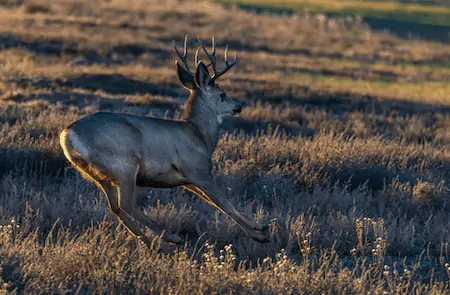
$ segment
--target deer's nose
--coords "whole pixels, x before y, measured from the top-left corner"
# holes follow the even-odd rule
[[[242,108],[243,107],[239,104],[235,106],[233,110],[233,114],[237,114],[241,112]]]

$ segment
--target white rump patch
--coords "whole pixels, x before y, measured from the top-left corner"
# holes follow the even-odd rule
[[[219,124],[221,124],[223,120],[222,119],[222,115],[217,115],[217,120]]]
[[[74,131],[70,130],[69,131],[69,137],[70,141],[76,152],[82,156],[85,160],[89,159],[89,151],[86,147],[82,142],[79,137]]]

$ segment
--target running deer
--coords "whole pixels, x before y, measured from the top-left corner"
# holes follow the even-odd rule
[[[195,55],[195,73],[190,70],[188,63],[187,35],[185,35],[183,55],[179,52],[174,42],[175,51],[185,66],[175,61],[179,81],[191,94],[185,105],[185,110],[182,120],[169,120],[118,113],[98,112],[78,120],[67,127],[60,133],[60,143],[67,159],[87,179],[94,182],[105,194],[110,208],[130,232],[149,246],[152,240],[145,235],[132,219],[142,223],[169,243],[184,244],[183,239],[166,231],[158,224],[156,219],[146,215],[139,209],[134,198],[135,187],[168,188],[182,186],[233,219],[249,237],[259,242],[264,243],[269,241],[264,232],[269,226],[256,223],[237,211],[218,187],[213,178],[211,157],[217,144],[222,116],[239,114],[242,106],[229,97],[216,83],[217,79],[234,66],[238,60],[236,52],[233,61],[228,60],[228,45],[225,49],[225,66],[221,71],[216,67],[216,47],[212,36],[212,51],[208,52],[201,40]],[[201,61],[197,61],[201,47],[211,63],[207,66]],[[209,73],[208,67],[212,67],[213,75]]]

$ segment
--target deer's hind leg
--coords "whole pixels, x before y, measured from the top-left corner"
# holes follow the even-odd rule
[[[142,240],[148,247],[151,247],[152,242],[136,225],[127,214],[119,205],[118,198],[119,193],[118,192],[118,187],[108,181],[98,181],[97,185],[98,185],[102,190],[107,198],[109,206],[112,212],[116,214],[119,220],[127,229],[133,236],[137,238]]]
[[[106,177],[106,173],[102,173],[98,168],[90,166],[89,164],[82,159],[75,157],[71,157],[70,161],[73,165],[81,174],[85,179],[94,182],[98,188],[100,188],[105,195],[108,202],[109,207],[113,213],[117,216],[119,220],[131,234],[135,237],[140,239],[149,247],[151,247],[152,242],[134,223],[124,210],[121,209],[119,205],[118,191],[118,187],[113,183]]]
[[[90,164],[82,158],[72,156],[69,159],[76,168],[80,171],[84,178],[94,182],[104,193],[108,201],[109,206],[112,212],[116,214],[119,219],[134,236],[140,238],[149,246],[152,244],[151,240],[138,228],[131,218],[141,222],[158,235],[163,235],[163,239],[169,242],[177,244],[183,244],[182,238],[168,233],[158,225],[156,221],[145,215],[137,206],[134,196],[137,172],[139,168],[137,161],[130,159],[127,162],[122,159],[109,159],[114,163],[123,163],[119,169],[114,169],[118,167],[111,167],[108,169],[101,167],[108,167],[108,162],[104,162],[101,158],[94,159],[94,164]]]
[[[175,235],[171,234],[167,232],[158,224],[156,220],[146,215],[139,209],[137,205],[134,197],[134,193],[136,185],[136,177],[138,169],[134,173],[125,175],[118,180],[117,179],[118,197],[118,205],[121,210],[123,210],[136,220],[146,225],[150,229],[157,234],[160,235],[162,234],[163,239],[171,243],[180,244],[184,244],[183,240],[179,237]]]

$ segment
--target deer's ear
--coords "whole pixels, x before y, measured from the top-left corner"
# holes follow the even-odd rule
[[[198,88],[205,90],[207,86],[212,84],[212,82],[210,74],[207,68],[204,63],[200,61],[197,66],[196,72],[195,75],[195,82]]]
[[[178,61],[176,61],[177,71],[177,75],[179,80],[183,86],[184,87],[188,90],[192,90],[195,89],[196,86],[194,76],[180,65]]]

